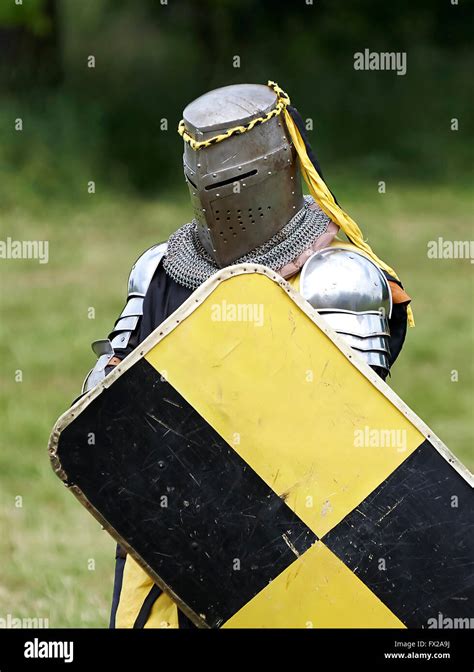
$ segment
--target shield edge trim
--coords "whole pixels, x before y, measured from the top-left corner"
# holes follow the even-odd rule
[[[274,271],[262,265],[245,263],[227,267],[217,272],[206,281],[171,315],[160,325],[102,381],[79,399],[65,412],[57,420],[52,430],[48,443],[48,450],[51,464],[54,472],[82,504],[117,542],[124,547],[131,556],[157,584],[163,590],[171,597],[194,624],[201,628],[210,628],[208,624],[189,608],[101,515],[77,486],[67,486],[67,473],[63,469],[57,453],[60,434],[89,404],[171,332],[199,306],[213,291],[218,285],[236,275],[249,274],[256,274],[264,275],[280,286],[298,306],[338,348],[351,363],[408,419],[433,446],[438,452],[470,486],[474,488],[474,476],[467,468],[431,430],[383,380],[345,342],[324,320],[317,312],[290,284]]]

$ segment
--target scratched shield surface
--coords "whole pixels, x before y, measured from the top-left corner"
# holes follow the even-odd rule
[[[79,500],[131,554],[160,587],[168,592],[195,624],[204,627],[422,627],[441,612],[445,617],[472,617],[473,593],[472,477],[420,419],[326,325],[319,315],[279,276],[262,266],[241,265],[222,270],[206,282],[111,374],[58,419],[50,439],[50,455],[56,473]]]

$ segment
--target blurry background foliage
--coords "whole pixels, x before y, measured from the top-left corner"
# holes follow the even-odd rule
[[[313,143],[325,166],[350,168],[378,178],[383,170],[395,176],[428,180],[454,174],[461,181],[472,164],[465,133],[472,130],[470,103],[474,60],[471,45],[473,12],[466,1],[455,7],[447,0],[403,0],[396,5],[376,1],[318,0],[310,7],[302,0],[171,0],[164,6],[157,0],[24,0],[23,7],[6,0],[0,6],[1,83],[3,91],[1,113],[9,119],[20,103],[30,134],[29,148],[20,153],[13,140],[8,165],[21,170],[32,154],[36,155],[36,168],[46,190],[57,197],[56,188],[66,199],[79,184],[75,177],[80,168],[111,186],[128,187],[151,194],[173,185],[180,175],[181,157],[174,131],[186,103],[209,89],[237,81],[266,82],[270,77],[286,88],[302,115],[314,119]],[[387,72],[358,72],[353,70],[353,54],[368,48],[373,51],[408,51],[408,71],[404,77]],[[463,134],[433,133],[446,127],[453,116],[462,119]],[[96,56],[96,69],[86,68],[88,55]],[[160,131],[160,119],[168,119],[169,132]],[[241,57],[241,68],[232,68],[232,57]]]
[[[378,0],[316,0],[312,6],[299,0],[167,0],[80,0],[0,0],[0,239],[49,240],[49,264],[40,265],[36,260],[0,260],[0,557],[0,616],[49,617],[51,626],[106,626],[112,585],[114,543],[52,475],[45,448],[52,424],[78,394],[83,377],[94,360],[88,343],[107,334],[124,303],[128,270],[141,252],[188,220],[191,210],[182,173],[182,143],[175,130],[185,104],[209,89],[232,83],[277,81],[287,91],[303,116],[315,122],[309,136],[331,189],[360,226],[379,255],[396,268],[413,300],[416,321],[389,384],[471,468],[473,464],[473,267],[468,260],[427,259],[427,242],[440,236],[449,240],[472,240],[472,81],[472,3],[450,4],[449,0],[401,0],[395,4]],[[354,71],[354,53],[365,50],[407,52],[407,73]],[[95,180],[96,194],[87,194],[88,181]],[[23,120],[23,132],[14,131],[17,118]],[[451,119],[459,119],[459,131],[451,131]],[[90,55],[96,58],[96,68],[86,67]],[[380,180],[386,182],[386,194],[377,191]],[[233,57],[240,56],[240,68],[233,68]],[[161,130],[161,119],[168,119],[168,130]]]

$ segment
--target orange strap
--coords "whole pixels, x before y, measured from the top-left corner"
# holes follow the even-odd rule
[[[107,363],[107,366],[116,366],[121,363],[122,360],[118,357],[116,356],[112,356]]]
[[[393,302],[394,304],[398,304],[409,303],[411,300],[411,298],[396,282],[388,280],[391,290]]]

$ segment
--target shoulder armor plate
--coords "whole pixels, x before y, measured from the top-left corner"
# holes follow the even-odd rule
[[[91,346],[98,359],[95,365],[88,374],[83,384],[82,391],[84,393],[91,389],[105,377],[105,369],[110,358],[114,356],[116,349],[123,349],[127,347],[131,335],[136,328],[143,313],[143,304],[145,296],[154,274],[161,260],[166,253],[167,243],[160,243],[152,247],[142,254],[134,264],[129,275],[127,299],[125,306],[115,323],[114,327],[108,338],[96,341]]]
[[[389,345],[390,330],[388,321],[392,308],[392,298],[389,284],[381,269],[366,256],[350,248],[332,246],[317,251],[306,261],[301,272],[299,290],[302,295],[321,315],[331,327],[368,364],[388,371],[390,350]]]
[[[134,264],[131,270],[128,282],[128,298],[135,296],[144,297],[160,261],[166,253],[167,247],[167,243],[160,243],[150,248],[141,255]]]
[[[160,243],[150,248],[140,256],[133,266],[131,270],[128,282],[128,288],[127,301],[125,306],[118,318],[111,333],[109,335],[113,349],[125,349],[128,345],[131,335],[137,326],[140,318],[143,313],[143,304],[146,293],[156,270],[167,249],[167,243]]]
[[[301,272],[300,283],[300,292],[307,301],[316,309],[342,310],[355,312],[376,311],[381,311],[389,318],[391,314],[392,302],[391,292],[387,279],[379,267],[366,256],[347,248],[329,247],[315,252],[305,263]]]

